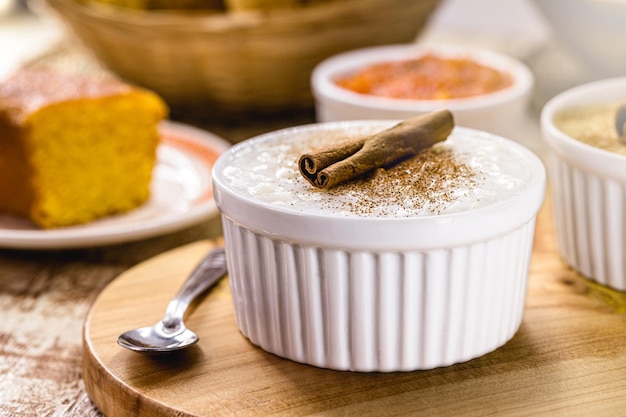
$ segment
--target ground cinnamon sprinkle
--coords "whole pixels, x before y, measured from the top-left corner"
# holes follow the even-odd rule
[[[386,97],[404,99],[417,99],[438,100],[470,97],[500,90],[512,85],[512,76],[468,58],[444,58],[429,54],[418,58],[400,61],[383,62],[369,66],[349,76],[336,80],[337,85],[358,93]]]
[[[477,173],[469,166],[459,160],[451,149],[436,146],[425,150],[416,156],[400,163],[389,169],[378,169],[368,177],[340,185],[325,192],[338,196],[350,195],[355,189],[359,189],[360,197],[357,201],[347,204],[345,199],[328,199],[328,207],[337,210],[344,210],[356,215],[373,215],[402,217],[402,212],[410,212],[419,209],[438,214],[451,204],[461,195],[470,193],[476,186]],[[333,207],[333,203],[342,201],[340,206]]]
[[[259,137],[253,146],[241,147],[229,157],[223,172],[224,178],[238,193],[281,210],[325,216],[390,219],[452,214],[487,206],[513,197],[526,188],[536,175],[527,156],[517,147],[487,135],[461,130],[453,131],[447,139],[423,150],[415,156],[385,169],[379,169],[329,189],[314,187],[301,175],[298,157],[307,152],[339,141],[379,132],[391,126],[388,122],[359,121],[325,125],[317,125],[297,130],[288,129],[275,136]]]

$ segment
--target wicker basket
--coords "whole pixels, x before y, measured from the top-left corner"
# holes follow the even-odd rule
[[[313,105],[309,81],[311,71],[320,61],[339,52],[366,46],[413,41],[440,0],[334,0],[307,7],[260,12],[228,12],[203,15],[131,10],[98,3],[80,3],[74,0],[45,0],[47,4],[71,27],[77,36],[105,67],[125,79],[158,92],[172,105],[196,106],[207,105],[230,111],[254,111],[271,112],[293,108],[307,108]]]

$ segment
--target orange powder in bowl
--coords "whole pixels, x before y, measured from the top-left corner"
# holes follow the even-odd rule
[[[467,58],[443,58],[430,54],[418,58],[399,61],[393,61],[374,64],[346,77],[335,80],[337,85],[358,93],[392,98],[407,99],[440,100],[470,97],[493,92],[503,89],[511,85],[513,81],[511,75],[493,68],[486,66]]]

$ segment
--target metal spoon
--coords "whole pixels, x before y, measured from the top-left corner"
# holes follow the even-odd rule
[[[226,264],[224,248],[216,248],[210,252],[196,267],[172,300],[168,304],[165,315],[162,320],[154,325],[127,331],[119,336],[117,342],[122,347],[139,352],[167,352],[182,349],[194,344],[200,339],[194,332],[186,328],[183,319],[186,311],[193,300],[198,296],[216,284],[226,272]]]
[[[626,144],[626,136],[625,132],[626,118],[626,105],[623,105],[617,110],[615,120],[615,125],[620,141],[624,144]]]

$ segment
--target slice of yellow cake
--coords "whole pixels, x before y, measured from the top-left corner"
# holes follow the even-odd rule
[[[159,138],[157,130],[158,124],[167,115],[167,106],[157,94],[109,78],[82,76],[46,70],[24,70],[17,73],[0,84],[0,211],[29,218],[42,229],[81,224],[112,214],[127,212],[141,205],[149,198],[151,180]]]

